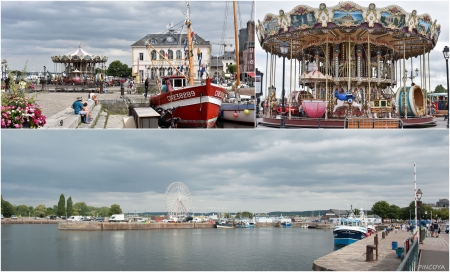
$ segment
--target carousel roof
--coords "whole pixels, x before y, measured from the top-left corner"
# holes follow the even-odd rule
[[[99,63],[103,63],[107,61],[108,57],[104,56],[94,55],[89,53],[83,49],[81,48],[82,44],[81,42],[78,46],[78,48],[73,51],[63,55],[53,56],[51,58],[53,62],[58,63],[65,63],[80,62]]]
[[[437,43],[442,27],[426,13],[421,15],[415,10],[408,12],[396,5],[378,8],[372,2],[367,8],[352,2],[343,2],[329,8],[323,2],[316,8],[304,5],[298,5],[288,12],[281,10],[276,14],[268,13],[257,25],[257,36],[262,48],[266,51],[281,57],[280,43],[284,41],[288,42],[292,51],[292,58],[298,58],[300,54],[304,54],[304,50],[315,47],[321,47],[325,44],[337,44],[345,42],[360,44],[366,44],[370,42],[373,52],[377,46],[388,50],[392,50],[395,58],[403,58],[403,49],[407,58],[421,55],[432,50]],[[286,56],[291,59],[291,51]]]

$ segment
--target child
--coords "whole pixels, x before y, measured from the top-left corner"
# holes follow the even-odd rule
[[[85,114],[86,116],[85,124],[86,122],[86,124],[90,124],[90,120],[89,111],[87,107],[88,106],[87,102],[84,102],[83,105],[82,111],[80,111],[80,114]]]

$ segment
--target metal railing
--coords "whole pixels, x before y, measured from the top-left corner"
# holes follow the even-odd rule
[[[415,239],[412,245],[409,249],[396,271],[417,271],[419,263],[419,239]]]

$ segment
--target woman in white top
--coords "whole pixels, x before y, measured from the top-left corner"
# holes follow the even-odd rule
[[[89,93],[89,99],[87,100],[91,100],[95,101],[95,105],[98,105],[98,100],[94,92],[95,91],[91,91],[90,95]]]

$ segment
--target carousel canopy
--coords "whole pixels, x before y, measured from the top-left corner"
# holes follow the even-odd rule
[[[261,23],[258,19],[257,33],[258,39],[263,49],[281,57],[280,43],[286,41],[291,45],[286,57],[291,58],[291,49],[293,58],[297,59],[309,48],[319,47],[326,43],[331,44],[337,44],[345,42],[351,42],[357,44],[372,44],[372,51],[378,46],[391,53],[394,59],[403,58],[404,49],[406,58],[419,56],[432,50],[436,44],[442,27],[427,14],[418,15],[418,11],[407,12],[396,4],[378,9],[373,2],[367,8],[352,2],[343,2],[329,8],[322,2],[317,9],[304,5],[298,5],[288,12],[280,10],[277,15],[270,13],[265,15]]]
[[[51,57],[52,61],[56,63],[71,63],[76,62],[97,63],[104,63],[107,61],[108,57],[104,56],[97,56],[89,53],[80,47],[83,45],[80,43],[77,49],[64,55],[54,56]]]

